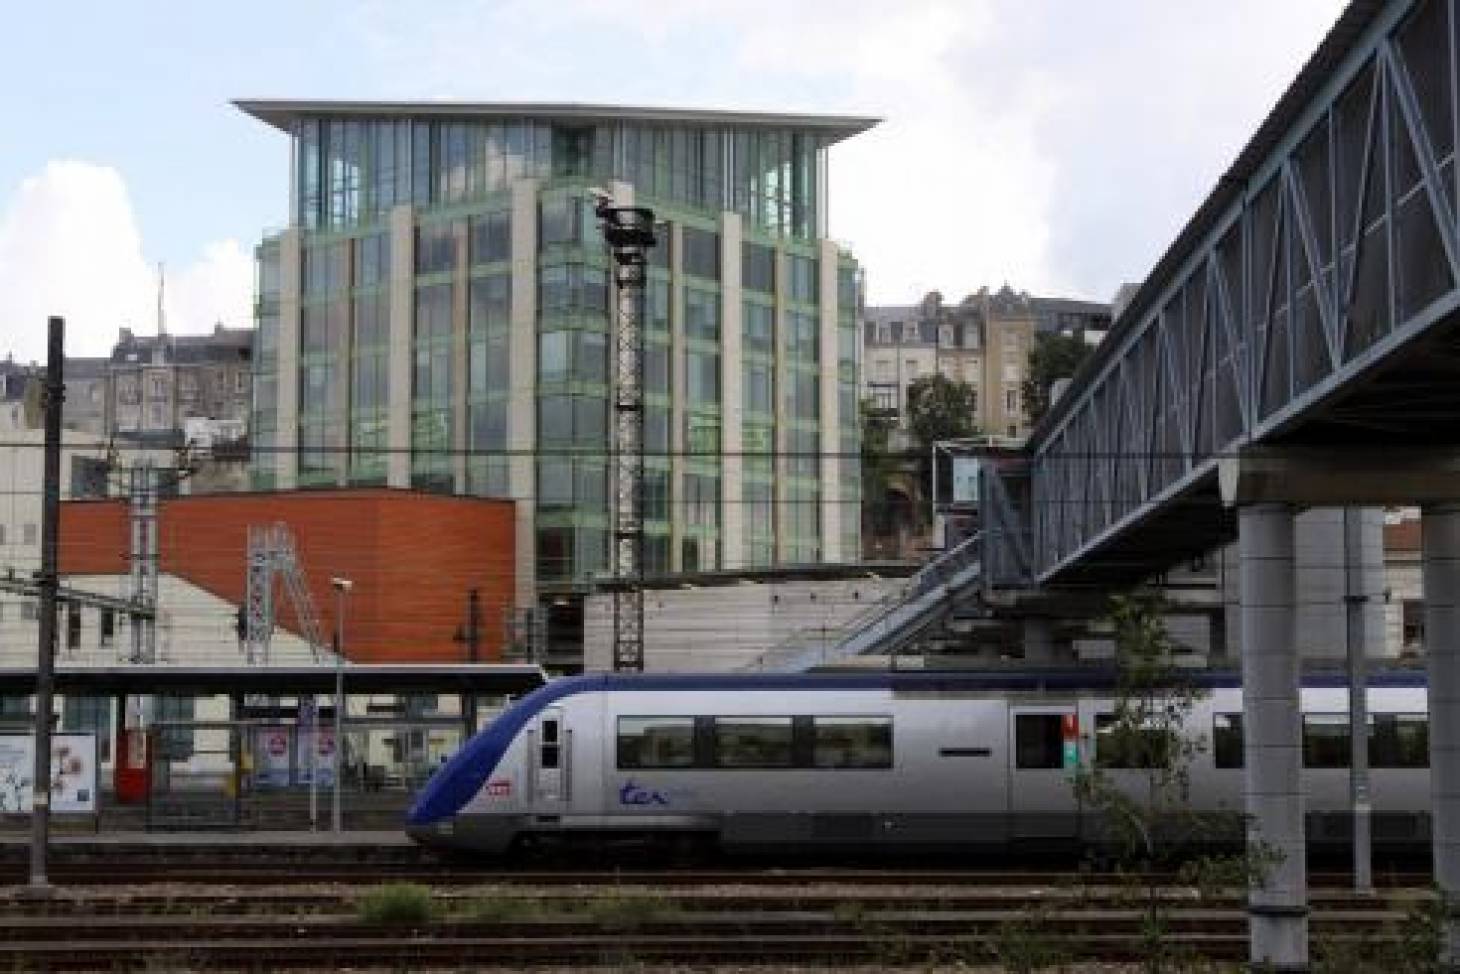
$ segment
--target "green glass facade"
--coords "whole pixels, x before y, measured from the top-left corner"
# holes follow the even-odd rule
[[[755,229],[775,235],[812,239],[824,236],[825,150],[832,137],[787,126],[685,125],[508,118],[486,120],[419,118],[381,119],[301,117],[295,131],[295,223],[306,229],[343,229],[382,218],[402,202],[420,208],[466,206],[487,199],[524,177],[546,183],[607,183],[614,180],[634,185],[639,194],[689,209],[738,212]]]
[[[418,114],[336,117],[299,110],[280,118],[255,111],[293,134],[291,227],[259,245],[254,414],[255,481],[258,488],[377,485],[513,498],[531,514],[516,562],[542,595],[579,589],[609,568],[612,384],[616,306],[610,262],[593,215],[591,187],[608,187],[654,209],[661,224],[643,308],[645,406],[644,559],[647,574],[765,567],[860,557],[857,332],[861,279],[854,259],[824,241],[826,146],[849,133],[707,115],[704,122],[433,117],[430,105]]]

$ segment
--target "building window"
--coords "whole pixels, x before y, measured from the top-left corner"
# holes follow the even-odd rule
[[[1373,714],[1369,716],[1369,750],[1370,766],[1374,768],[1398,768],[1419,769],[1428,768],[1429,762],[1428,717],[1422,714]]]
[[[104,762],[111,759],[112,700],[105,697],[85,697],[68,695],[63,699],[62,712],[62,726],[65,731],[75,733],[92,733],[96,736],[98,760]]]
[[[788,298],[792,301],[808,304],[817,304],[819,294],[818,281],[819,259],[792,254],[787,256],[788,276]]]
[[[898,389],[896,385],[876,384],[870,387],[874,408],[884,412],[896,412],[898,408]]]
[[[157,738],[161,757],[167,760],[178,761],[190,759],[194,752],[194,730],[189,727],[163,727]],[[154,696],[158,724],[191,724],[195,719],[195,700],[191,697]]]
[[[714,718],[715,766],[725,768],[776,768],[793,766],[792,729],[792,717],[755,717]]]
[[[1214,718],[1212,741],[1212,749],[1214,766],[1219,769],[1241,769],[1244,765],[1244,744],[1242,718],[1242,714],[1216,714]]]
[[[885,345],[892,343],[891,325],[888,323],[878,323],[875,327],[875,343]]]
[[[165,375],[159,374],[150,375],[150,396],[153,398],[165,398],[167,394],[166,379]]]
[[[1304,714],[1302,720],[1302,740],[1303,764],[1305,768],[1332,769],[1348,768],[1350,762],[1351,744],[1347,714]]]
[[[1423,649],[1425,627],[1424,622],[1424,604],[1422,600],[1407,599],[1402,602],[1401,610],[1402,616],[1402,634],[1403,650],[1417,652]]]
[[[1166,767],[1172,745],[1176,743],[1174,731],[1158,727],[1135,727],[1117,722],[1114,714],[1097,714],[1096,719],[1096,766],[1104,768],[1127,769],[1150,769]]]
[[[891,768],[893,763],[892,722],[890,717],[818,717],[813,720],[813,766],[820,768]]]
[[[774,293],[775,281],[775,252],[773,248],[745,241],[742,245],[742,287],[748,290],[769,294]]]
[[[38,531],[36,523],[28,523],[23,526],[23,544],[28,545],[33,545],[38,544]]]
[[[617,768],[622,769],[650,769],[692,767],[695,763],[694,734],[695,719],[691,717],[626,717],[617,718]]]
[[[416,239],[415,268],[417,274],[427,274],[448,272],[454,269],[455,261],[455,236],[453,227],[449,222],[416,227]]]
[[[745,302],[742,306],[743,328],[743,349],[746,354],[774,355],[774,312],[771,307],[751,302]]]
[[[712,342],[720,342],[720,298],[718,293],[691,288],[686,288],[684,292],[685,324],[685,337]]]
[[[1015,747],[1016,769],[1060,769],[1063,765],[1063,739],[1062,730],[1063,714],[1018,714],[1015,718]]]
[[[470,241],[471,263],[476,266],[510,259],[510,214],[505,212],[482,215],[472,220]]]
[[[720,239],[717,233],[686,226],[682,228],[682,269],[685,274],[712,280],[720,280]]]
[[[1009,388],[1005,390],[1005,411],[1012,412],[1018,409],[1018,389]]]

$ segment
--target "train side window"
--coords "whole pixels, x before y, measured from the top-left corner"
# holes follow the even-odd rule
[[[818,768],[891,768],[893,761],[891,717],[818,717],[813,718],[813,742],[812,765]]]
[[[1351,740],[1347,714],[1304,714],[1303,718],[1302,737],[1303,764],[1305,768],[1320,769],[1349,768],[1351,752]]]
[[[1016,714],[1015,719],[1015,767],[1022,769],[1059,769],[1063,767],[1062,714]]]
[[[1426,714],[1372,714],[1369,719],[1369,754],[1371,768],[1427,768],[1429,763],[1428,722]]]
[[[1148,769],[1164,767],[1177,736],[1175,731],[1154,727],[1141,728],[1119,723],[1113,714],[1097,714],[1096,719],[1096,763],[1098,767],[1116,769]]]
[[[621,769],[660,768],[685,768],[695,766],[695,719],[691,717],[619,717],[617,731],[617,766]]]
[[[560,758],[559,722],[555,720],[544,720],[540,726],[540,768],[549,770],[560,768]]]
[[[715,717],[715,766],[723,768],[777,768],[794,766],[793,743],[793,722],[791,717],[772,717],[749,716],[745,717]]]
[[[1239,769],[1244,767],[1244,744],[1242,714],[1215,714],[1214,719],[1212,741],[1212,747],[1214,766],[1219,769]]]

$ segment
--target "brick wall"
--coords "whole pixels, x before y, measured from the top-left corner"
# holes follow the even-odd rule
[[[467,648],[452,637],[465,622],[468,590],[479,590],[482,623],[480,659],[500,659],[504,631],[502,622],[513,596],[514,513],[511,502],[378,489],[188,496],[161,502],[159,513],[160,568],[237,605],[245,596],[247,527],[282,522],[291,529],[326,637],[335,632],[336,598],[329,579],[344,576],[355,583],[346,606],[346,654],[352,660],[418,662],[466,660]],[[81,501],[62,504],[60,560],[62,574],[126,573],[129,525],[124,501]],[[298,631],[286,599],[279,613],[282,626]]]

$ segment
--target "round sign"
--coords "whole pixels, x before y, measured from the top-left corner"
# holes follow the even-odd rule
[[[270,754],[276,757],[286,755],[288,750],[287,737],[282,733],[275,733],[269,736],[268,745],[268,750]]]
[[[327,736],[321,735],[318,739],[318,754],[324,756],[328,756],[332,754],[334,750],[334,741],[332,736]]]

